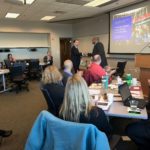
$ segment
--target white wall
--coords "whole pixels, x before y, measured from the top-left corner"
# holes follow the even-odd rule
[[[0,33],[4,32],[7,33],[27,33],[48,33],[49,35],[49,42],[51,46],[52,56],[53,54],[54,60],[54,64],[59,67],[60,67],[60,49],[59,38],[62,37],[72,37],[72,25],[68,24],[60,24],[52,23],[34,22],[24,22],[8,20],[7,21],[1,20],[0,23]],[[21,51],[19,51],[18,52],[21,56]],[[44,50],[43,56],[45,55],[45,51]]]
[[[49,47],[49,43],[50,44],[48,40],[49,34],[43,33],[12,33],[14,34],[10,33],[0,33],[0,47],[5,48],[10,48],[23,47],[27,48],[28,47]]]
[[[108,34],[109,24],[109,18],[107,14],[106,14],[93,18],[84,20],[81,22],[73,24],[73,36],[76,37],[83,37],[97,35],[104,34]]]

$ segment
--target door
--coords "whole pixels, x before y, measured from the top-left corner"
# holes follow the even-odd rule
[[[69,38],[60,38],[60,56],[61,64],[61,68],[63,68],[63,64],[66,59],[70,59],[71,57],[71,40],[73,39]]]

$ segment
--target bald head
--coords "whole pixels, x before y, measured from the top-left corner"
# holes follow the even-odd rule
[[[99,42],[99,37],[93,37],[92,40],[92,44],[97,44],[95,43]]]
[[[64,63],[64,68],[68,70],[71,70],[73,66],[72,61],[68,59],[69,60],[65,60]]]
[[[97,63],[95,64],[100,64],[101,62],[101,56],[99,55],[94,55],[93,58],[93,62]]]

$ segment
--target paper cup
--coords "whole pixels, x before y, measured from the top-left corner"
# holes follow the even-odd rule
[[[112,103],[114,98],[114,94],[110,93],[107,93],[107,98],[109,103],[110,101]]]

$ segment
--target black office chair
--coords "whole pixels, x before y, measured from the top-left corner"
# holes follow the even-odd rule
[[[21,64],[20,63],[16,63],[11,67],[10,72],[10,76],[11,80],[15,85],[15,89],[17,94],[21,89],[22,91],[22,88],[24,88],[28,91],[29,91],[28,84],[26,80],[26,77],[23,71],[23,68]]]
[[[125,61],[123,62],[119,62],[117,63],[117,67],[116,71],[114,75],[117,76],[118,76],[122,77],[124,74],[125,67],[127,62]]]
[[[48,109],[48,111],[52,113],[53,115],[58,116],[59,116],[59,112],[56,108],[54,103],[51,97],[49,92],[47,91],[48,90],[43,87],[41,87],[41,90],[47,103]]]
[[[37,59],[31,59],[29,62],[29,68],[28,66],[29,72],[29,79],[32,80],[30,79],[35,78],[40,79],[41,73],[39,64],[39,60]]]

